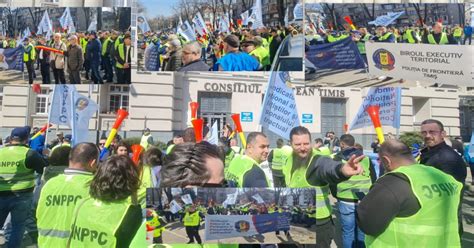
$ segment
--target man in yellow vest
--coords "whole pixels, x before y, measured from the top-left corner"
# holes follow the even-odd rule
[[[365,242],[367,247],[428,247],[461,247],[458,231],[458,218],[457,213],[460,202],[462,185],[451,176],[433,167],[417,164],[412,155],[409,147],[397,140],[387,140],[380,146],[379,157],[382,165],[387,173],[376,181],[369,192],[360,203],[357,212],[357,221],[360,228],[366,233]]]
[[[272,172],[273,183],[274,187],[284,187],[284,177],[282,171],[283,165],[286,161],[287,157],[292,154],[292,148],[289,146],[284,144],[284,140],[282,139],[278,139],[276,143],[277,143],[277,148],[273,149],[269,154],[268,159],[269,167],[271,168]]]
[[[92,143],[79,143],[71,150],[69,162],[69,168],[65,169],[64,173],[50,179],[43,187],[40,196],[36,213],[39,236],[38,243],[39,247],[66,247],[70,232],[73,216],[73,212],[75,207],[81,199],[89,197],[89,184],[93,177],[93,173],[96,168],[99,151],[96,145]]]
[[[36,60],[36,50],[34,45],[33,44],[33,40],[29,38],[25,38],[24,42],[23,43],[24,47],[23,62],[25,63],[28,74],[28,80],[29,84],[33,84],[34,80],[34,67]]]
[[[269,149],[269,143],[266,135],[260,132],[251,132],[247,137],[247,146],[245,151],[245,155],[234,157],[230,164],[225,177],[228,183],[234,187],[270,187],[270,184],[263,169],[259,167],[261,163],[267,160]]]
[[[19,127],[13,129],[10,136],[10,145],[0,148],[0,227],[3,227],[6,219],[9,214],[11,215],[11,234],[5,247],[21,247],[21,244],[25,230],[26,220],[29,218],[32,207],[33,192],[35,185],[35,173],[42,174],[44,169],[48,164],[38,152],[32,149],[27,146],[30,127]]]
[[[57,148],[62,146],[66,146],[71,147],[72,134],[68,134],[64,136],[62,143],[61,143],[57,145],[52,148],[51,153]]]
[[[193,205],[188,208],[187,209],[185,214],[183,218],[183,223],[185,227],[186,231],[186,233],[189,239],[188,244],[194,243],[194,239],[196,239],[197,243],[199,244],[203,243],[199,234],[199,228],[201,219],[200,212],[195,209],[197,208]]]
[[[341,182],[331,189],[338,200],[338,208],[340,215],[340,219],[342,231],[342,243],[344,248],[358,247],[362,247],[364,243],[364,234],[358,227],[356,221],[356,212],[359,201],[368,193],[372,182],[371,178],[375,178],[369,158],[365,157],[361,162],[363,169],[363,174],[352,176],[349,180]],[[333,156],[334,161],[348,161],[352,155],[360,156],[363,155],[363,151],[355,147],[355,140],[353,136],[349,134],[343,134],[340,138],[341,151]]]
[[[112,67],[112,62],[111,58],[113,55],[113,53],[111,53],[113,44],[113,42],[109,35],[109,31],[105,31],[103,35],[104,40],[103,41],[101,49],[102,62],[103,68],[104,66],[105,74],[104,79],[106,79],[108,83],[114,82],[113,81],[113,77],[114,75]]]
[[[283,173],[285,177],[286,187],[293,188],[298,188],[315,187],[316,193],[316,215],[317,219],[316,226],[316,244],[321,247],[330,247],[331,242],[334,237],[334,225],[331,214],[331,207],[329,201],[329,183],[336,184],[362,172],[361,166],[359,163],[363,156],[352,156],[345,165],[330,158],[331,157],[319,155],[317,151],[312,149],[311,144],[311,135],[308,129],[302,126],[299,126],[292,129],[290,133],[290,141],[293,151],[292,155],[289,156],[283,168]]]
[[[154,143],[153,140],[153,136],[152,138],[151,132],[149,128],[146,128],[143,133],[143,134],[141,138],[140,145],[146,150],[149,146],[149,145]]]
[[[391,32],[389,32],[385,26],[378,26],[376,31],[377,33],[377,34],[372,40],[376,42],[391,43],[396,43],[396,36]]]
[[[131,82],[131,58],[132,56],[131,37],[128,33],[124,37],[124,42],[118,45],[116,49],[115,54],[117,77],[118,83],[126,84],[130,84]]]
[[[161,220],[157,213],[152,209],[147,209],[147,226],[153,230],[153,244],[161,244],[163,243],[162,234],[165,229],[165,228],[161,222]]]
[[[365,46],[368,41],[372,39],[372,35],[367,31],[367,28],[363,27],[359,27],[358,32],[359,30],[359,35],[354,37],[353,39],[356,43],[360,54],[364,60],[366,64],[368,64],[367,59],[366,51],[366,47]]]
[[[463,28],[459,26],[461,25],[456,24],[452,31],[453,31],[452,35],[454,40],[455,40],[457,45],[461,44],[461,42],[463,34]]]
[[[420,43],[421,40],[418,34],[414,29],[415,28],[407,27],[406,28],[403,34],[402,38],[404,43],[415,44]]]
[[[456,44],[456,41],[450,36],[445,32],[443,32],[443,24],[438,22],[436,22],[432,27],[432,32],[424,38],[423,43],[426,44],[443,45],[452,44]]]
[[[332,32],[327,35],[327,40],[326,38],[327,43],[332,43],[348,38],[349,36],[348,34],[341,32]]]

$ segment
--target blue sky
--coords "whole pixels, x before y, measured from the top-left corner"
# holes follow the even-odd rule
[[[174,14],[174,11],[172,7],[178,4],[179,0],[139,0],[140,3],[147,9],[146,13],[146,17],[150,19],[160,15],[166,16],[170,16]]]

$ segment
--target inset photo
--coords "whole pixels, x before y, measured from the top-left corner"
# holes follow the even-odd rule
[[[131,7],[132,0],[2,0],[0,3],[0,7]]]
[[[237,2],[231,1],[219,1],[215,0],[211,2],[179,0],[175,1],[153,0],[138,0],[133,28],[137,30],[136,46],[138,50],[138,63],[137,70],[142,71],[176,71],[180,72],[193,71],[303,71],[303,7],[302,0],[282,1],[250,0]]]
[[[271,244],[291,244],[295,245],[312,244],[316,242],[315,226],[316,222],[316,190],[312,188],[148,188],[147,193],[147,241],[149,245],[156,244],[173,244],[177,243],[198,244],[260,244],[264,243]]]
[[[389,3],[385,4],[363,3],[306,3],[305,8],[307,19],[305,32],[306,48],[305,61],[306,83],[310,85],[347,87],[392,86],[412,87],[421,86],[450,87],[473,86],[474,50],[472,40],[474,21],[473,4],[419,3]]]
[[[131,8],[40,8],[36,7],[26,8],[5,7],[0,9],[0,15],[3,21],[0,22],[0,83],[7,84],[85,84],[119,83],[126,84],[131,83],[131,61],[133,52],[130,32],[131,14]]]

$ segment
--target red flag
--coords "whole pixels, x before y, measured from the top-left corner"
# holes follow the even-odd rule
[[[40,94],[41,92],[41,88],[40,84],[33,84],[32,87],[33,92],[37,93],[35,94]]]

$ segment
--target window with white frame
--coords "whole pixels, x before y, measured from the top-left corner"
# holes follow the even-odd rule
[[[109,105],[108,112],[111,113],[116,113],[118,109],[122,108],[126,110],[128,110],[129,104],[129,86],[121,86],[111,85],[109,89]]]
[[[49,100],[49,96],[50,90],[49,88],[42,88],[40,93],[36,95],[36,99],[35,112],[37,114],[48,114],[49,108],[48,104]]]

